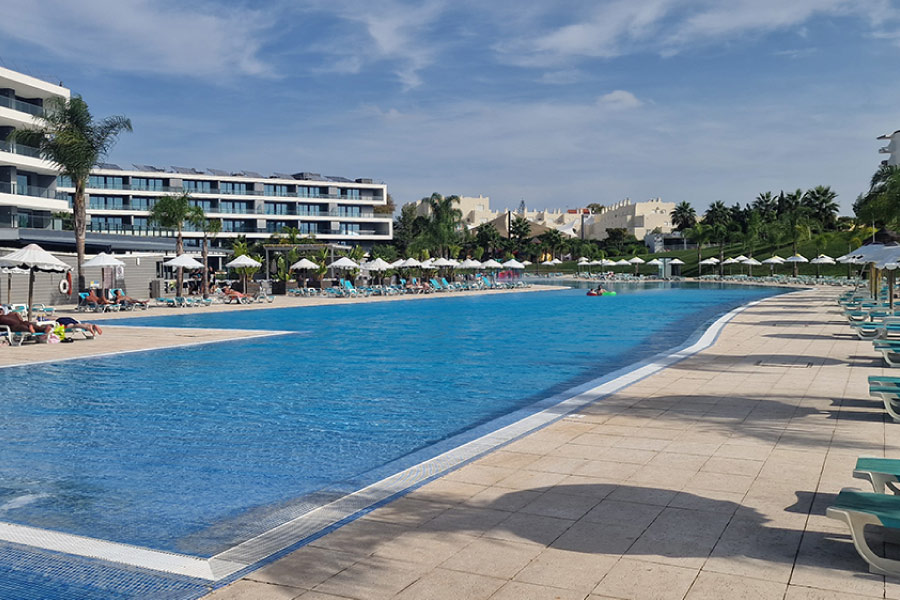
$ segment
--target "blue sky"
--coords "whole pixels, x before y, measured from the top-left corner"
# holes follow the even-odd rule
[[[405,2],[394,0],[197,1],[151,0],[6,0],[0,27],[0,65],[63,83],[86,99],[97,117],[121,113],[133,119],[134,133],[124,134],[109,161],[272,173],[307,171],[385,181],[398,204],[432,194],[490,195],[493,208],[516,207],[522,198],[530,208],[562,208],[659,196],[668,201],[688,201],[702,211],[711,201],[748,202],[761,191],[832,185],[846,214],[882,158],[875,136],[900,128],[900,84],[895,76],[900,46],[900,7],[890,0],[647,0],[535,2],[452,0]]]

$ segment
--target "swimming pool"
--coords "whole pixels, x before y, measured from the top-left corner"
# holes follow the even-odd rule
[[[5,442],[0,448],[0,520],[207,558],[285,520],[299,507],[321,504],[422,461],[504,422],[505,416],[532,403],[684,343],[697,330],[732,308],[786,290],[780,289],[665,284],[639,287],[617,286],[617,297],[590,298],[581,290],[477,296],[461,295],[426,301],[333,305],[309,308],[260,310],[130,319],[116,324],[280,330],[286,335],[0,370],[6,401],[0,405],[0,428]]]

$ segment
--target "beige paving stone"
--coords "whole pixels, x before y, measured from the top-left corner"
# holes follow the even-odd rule
[[[583,517],[584,522],[606,523],[613,524],[626,523],[631,524],[643,531],[655,520],[665,508],[660,506],[630,502],[624,502],[607,499],[597,505]]]
[[[510,512],[519,510],[526,505],[541,495],[544,492],[535,490],[517,490],[509,488],[493,486],[483,490],[462,503],[462,505]]]
[[[372,557],[363,560],[348,568],[315,587],[314,591],[355,599],[388,600],[413,583],[429,570],[426,566],[401,561]]]
[[[478,463],[487,466],[492,466],[515,469],[521,469],[526,467],[539,457],[532,453],[523,453],[510,451],[504,448],[488,454],[478,460]]]
[[[507,583],[492,596],[490,600],[583,600],[585,596],[583,593],[562,589],[513,581]]]
[[[428,573],[411,585],[395,596],[396,600],[485,600],[491,597],[505,582],[505,580],[471,573],[458,572],[439,568]]]
[[[381,558],[412,562],[433,567],[443,562],[477,539],[475,536],[464,533],[443,531],[438,533],[419,529],[383,541],[375,551],[374,556]]]
[[[417,530],[445,533],[461,533],[473,536],[479,536],[483,532],[493,527],[508,517],[510,512],[499,510],[489,507],[478,508],[469,506],[456,506],[445,511],[433,519],[421,525]]]
[[[790,585],[784,597],[784,600],[871,600],[874,598],[880,598],[883,596],[866,596],[849,593],[845,591],[838,592],[831,590],[826,590],[800,586]]]
[[[702,472],[707,472],[755,477],[759,472],[763,465],[763,461],[719,457],[713,456],[705,463],[701,469]]]
[[[245,580],[240,580],[231,585],[213,592],[205,597],[211,600],[256,600],[263,598],[274,600],[292,600],[300,596],[305,590],[299,588]]]
[[[360,559],[359,555],[310,546],[306,546],[252,573],[246,578],[253,581],[288,586],[305,589],[311,589],[320,583],[352,565]]]
[[[583,516],[601,500],[589,495],[563,493],[560,488],[554,488],[546,492],[524,507],[518,512],[563,519],[576,520]]]
[[[548,548],[536,557],[515,576],[515,580],[555,588],[562,588],[582,592],[582,597],[594,589],[599,582],[619,559],[617,556],[577,552]]]
[[[409,495],[398,499],[384,506],[378,508],[363,517],[362,520],[373,520],[386,522],[394,524],[415,527],[432,519],[446,511],[453,505],[440,502],[434,502],[424,499],[420,496]]]
[[[684,600],[717,600],[721,599],[736,600],[783,600],[787,586],[783,583],[774,582],[709,572],[701,572],[690,589]]]
[[[483,533],[483,537],[527,543],[535,543],[544,546],[549,545],[574,524],[574,520],[556,518],[524,513],[514,513],[497,525]]]
[[[684,485],[685,491],[700,492],[707,490],[740,493],[746,493],[754,482],[754,478],[749,476],[717,473],[702,471],[695,475]]]
[[[639,464],[610,461],[604,460],[589,460],[579,467],[574,475],[578,475],[605,479],[609,481],[625,481],[635,473],[640,468]]]
[[[506,579],[511,579],[535,557],[541,552],[541,548],[533,544],[527,544],[505,540],[482,538],[472,543],[463,550],[442,563],[442,568],[473,573]]]
[[[300,595],[298,598],[302,600],[355,600],[345,597],[332,595],[314,591],[309,591]]]
[[[760,519],[748,519],[734,518],[728,525],[702,569],[709,571],[738,575],[758,579],[788,583],[803,531],[768,525]]]
[[[596,595],[605,595],[626,600],[679,600],[683,598],[697,576],[696,570],[623,558],[610,570],[593,591]]]
[[[710,512],[671,508],[666,508],[656,518],[629,549],[627,555],[632,558],[698,569],[703,565],[729,521],[730,515],[719,512]]]
[[[494,484],[515,472],[514,468],[483,465],[475,463],[465,466],[450,473],[446,477],[447,480],[456,481],[486,486],[490,486]]]
[[[561,482],[566,476],[566,474],[524,470],[520,470],[503,479],[496,484],[497,486],[520,490],[534,490],[540,488],[549,488]]]
[[[547,455],[539,458],[528,466],[529,469],[535,471],[542,471],[554,473],[571,474],[576,472],[586,461],[584,458],[574,457],[566,457],[555,455]]]

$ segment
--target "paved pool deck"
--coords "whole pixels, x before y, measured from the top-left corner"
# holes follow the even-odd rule
[[[834,301],[839,289],[803,291],[766,300],[736,315],[710,348],[432,482],[207,596],[211,600],[265,599],[350,600],[711,599],[853,600],[867,598],[900,598],[900,581],[870,574],[852,546],[845,525],[825,518],[825,509],[841,487],[866,487],[851,474],[858,455],[900,456],[900,425],[886,420],[878,401],[868,397],[866,376],[885,372],[871,345],[853,336]]]

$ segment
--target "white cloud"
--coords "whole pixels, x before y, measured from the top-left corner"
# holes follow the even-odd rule
[[[597,98],[597,105],[603,107],[617,110],[637,108],[643,105],[643,102],[630,92],[623,90],[615,90]]]
[[[65,0],[7,0],[3,8],[7,18],[0,20],[0,34],[37,45],[69,61],[85,64],[93,68],[167,75],[185,75],[201,79],[218,79],[249,75],[256,76],[273,76],[273,69],[259,57],[262,33],[273,24],[272,18],[259,11],[215,5],[205,2],[183,3],[171,1],[135,0],[80,0],[76,3]]]

